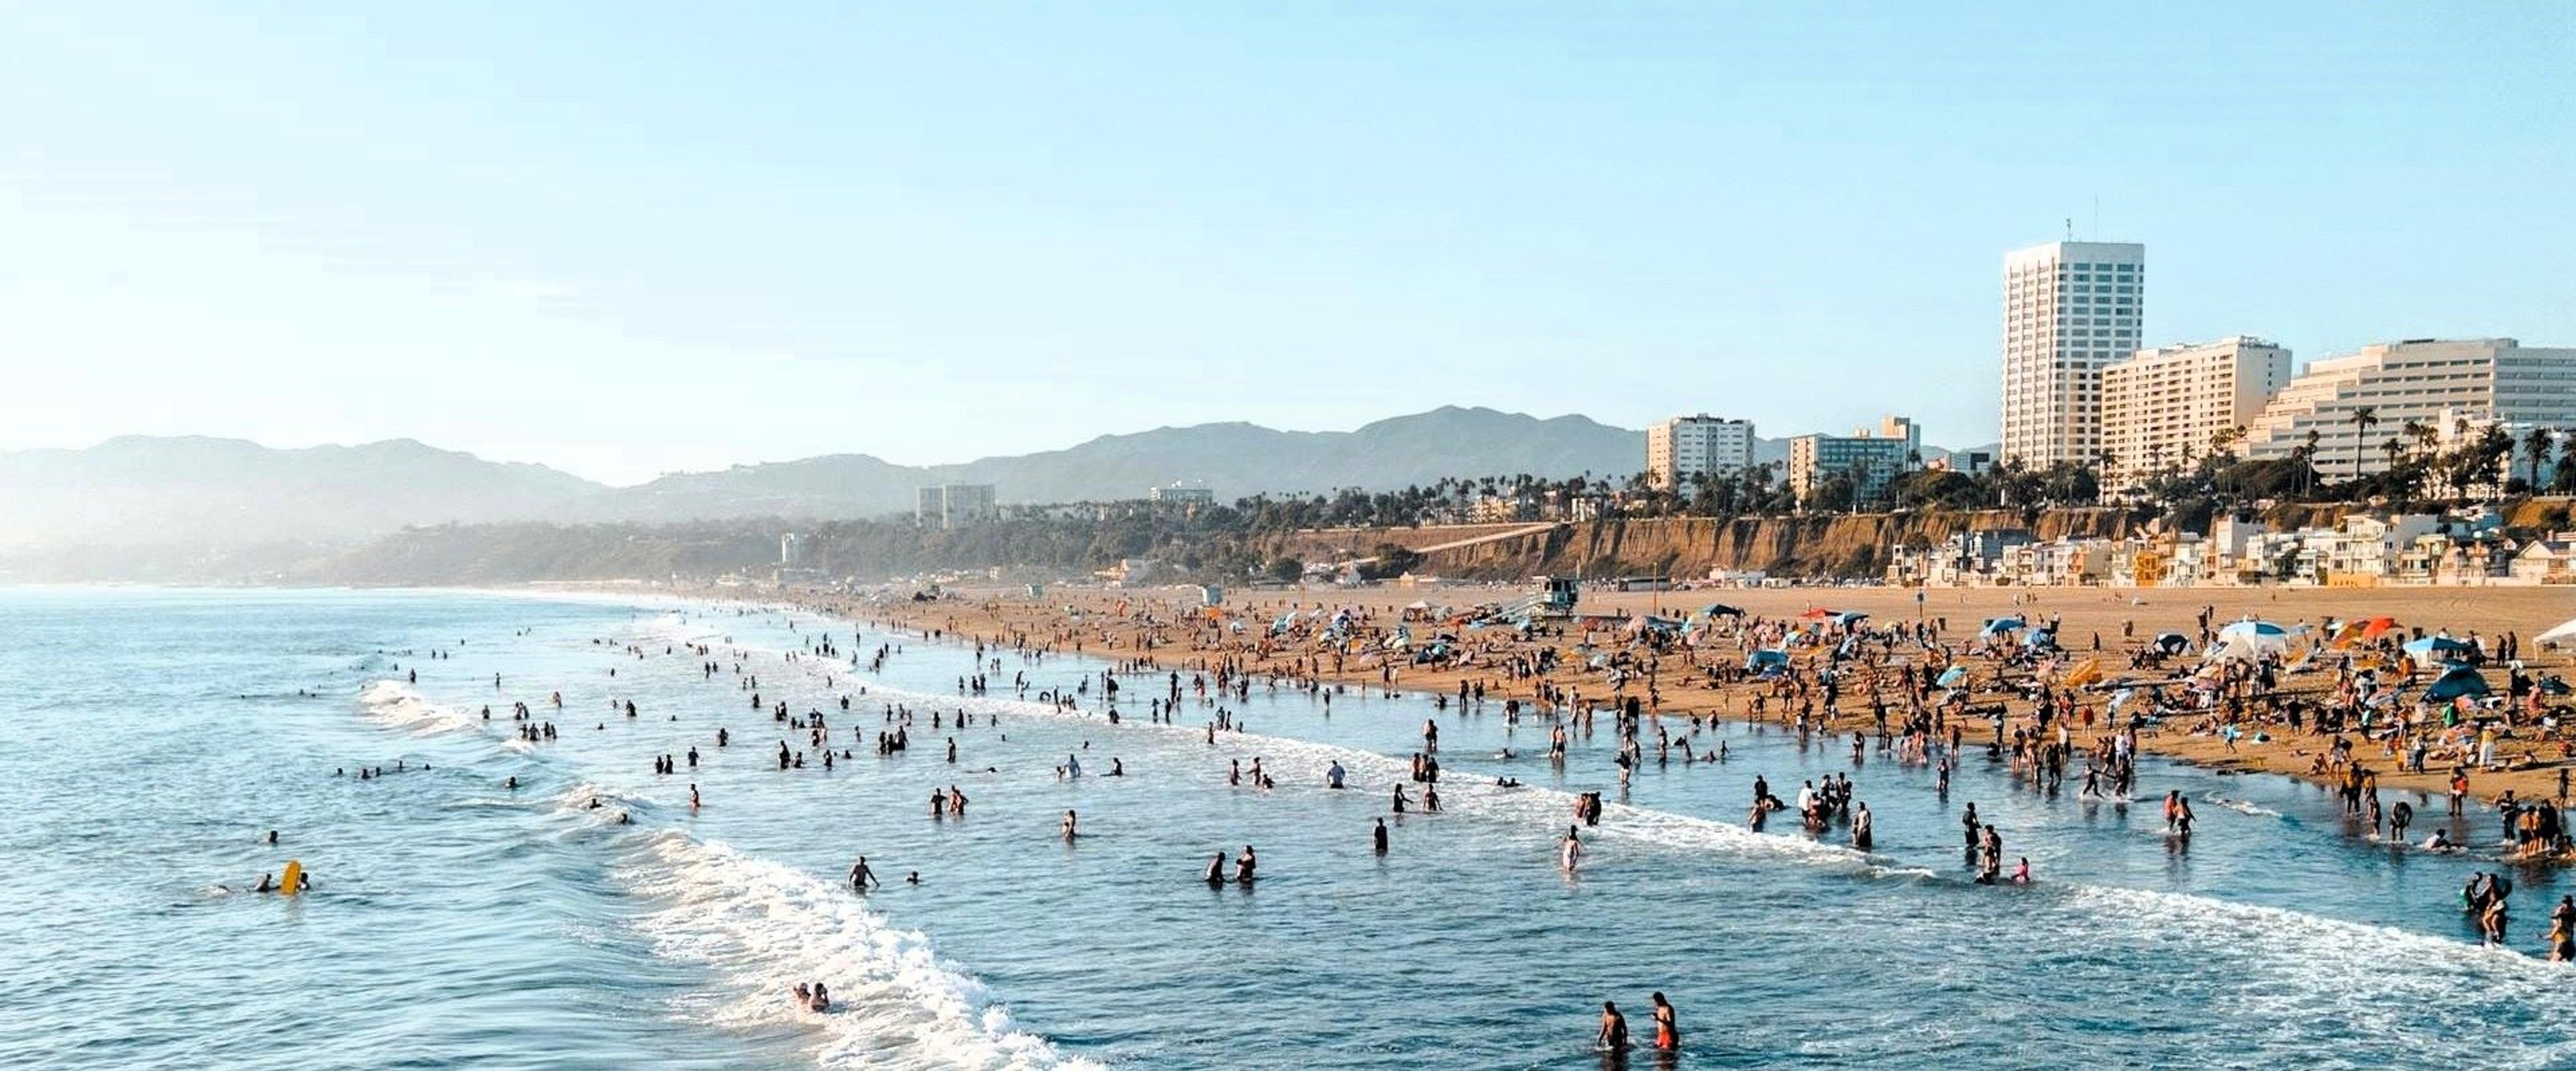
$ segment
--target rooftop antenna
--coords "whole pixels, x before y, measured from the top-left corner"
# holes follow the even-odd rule
[[[2072,227],[2072,219],[2069,217],[2064,220],[2065,233],[2067,241],[2074,241],[2074,233]]]

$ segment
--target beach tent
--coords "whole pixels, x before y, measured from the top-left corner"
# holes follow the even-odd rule
[[[1790,660],[1786,651],[1775,649],[1757,649],[1747,654],[1744,669],[1755,670],[1773,666],[1787,666]]]
[[[2288,642],[2286,635],[2268,635],[2250,631],[2241,631],[2227,635],[2211,646],[2205,656],[2210,661],[2258,661],[2269,654],[2287,652]]]
[[[1702,610],[1702,614],[1712,618],[1721,616],[1742,617],[1745,613],[1742,609],[1725,604],[1711,604]],[[2575,621],[2570,625],[2576,625]]]
[[[1845,612],[1836,615],[1835,620],[1838,625],[1847,628],[1854,626],[1871,615],[1865,612]]]
[[[2031,631],[2024,641],[2027,648],[2034,650],[2047,650],[2056,647],[2057,639],[2055,629],[2043,627]]]
[[[2556,696],[2567,696],[2576,692],[2564,678],[2554,675],[2548,675],[2540,678],[2535,685],[2540,693]]]
[[[2422,661],[2430,658],[2453,655],[2464,655],[2475,651],[2474,646],[2466,641],[2444,636],[2432,636],[2410,642],[2402,646],[2402,650]]]
[[[2169,655],[2178,654],[2188,649],[2191,643],[2190,638],[2180,633],[2166,632],[2157,636],[2153,644]]]
[[[2535,638],[2538,642],[2551,642],[2576,639],[2576,618],[2570,620],[2546,631]]]
[[[2483,696],[2489,692],[2489,686],[2481,674],[2474,669],[2466,667],[2454,667],[2428,687],[2424,694],[2425,699],[2431,701],[2444,701],[2464,696]]]

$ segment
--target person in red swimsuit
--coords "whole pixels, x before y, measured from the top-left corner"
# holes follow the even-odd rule
[[[1653,1007],[1652,1015],[1655,1028],[1655,1048],[1660,1051],[1674,1051],[1678,1049],[1678,1030],[1675,1010],[1659,990],[1651,995]]]

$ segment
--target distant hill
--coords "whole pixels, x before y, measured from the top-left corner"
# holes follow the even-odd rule
[[[1224,501],[1253,494],[1398,487],[1452,477],[1528,474],[1550,477],[1594,474],[1625,476],[1643,466],[1643,433],[1572,416],[1544,419],[1481,408],[1447,407],[1379,421],[1350,432],[1283,431],[1235,421],[1103,436],[1064,450],[924,467],[897,466],[867,455],[837,455],[666,477],[589,502],[591,515],[605,520],[669,521],[757,515],[855,517],[910,510],[917,487],[947,482],[995,484],[1004,503],[1135,499],[1153,486],[1180,481],[1211,488]]]
[[[8,506],[0,521],[0,551],[73,546],[89,551],[130,547],[231,548],[256,544],[335,543],[372,537],[408,524],[494,521],[541,515],[609,490],[601,485],[540,465],[497,463],[407,440],[276,450],[243,440],[200,437],[118,437],[84,450],[41,449],[0,453],[0,500]]]
[[[192,579],[269,575],[308,554],[336,550],[410,526],[531,521],[668,523],[760,517],[807,519],[865,518],[910,511],[917,487],[946,482],[993,483],[1004,503],[1134,499],[1175,480],[1209,488],[1223,501],[1254,494],[1397,488],[1456,476],[1625,477],[1642,467],[1644,434],[1572,415],[1549,418],[1453,406],[1372,422],[1351,432],[1282,431],[1235,421],[1103,436],[1066,449],[935,466],[903,466],[862,454],[840,454],[663,477],[635,487],[611,488],[540,465],[493,462],[409,440],[278,450],[237,439],[119,437],[87,449],[0,451],[0,579]],[[1758,461],[1785,457],[1785,438],[1757,442]]]

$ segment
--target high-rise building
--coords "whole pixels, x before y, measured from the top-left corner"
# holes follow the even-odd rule
[[[1713,478],[1730,476],[1751,467],[1754,442],[1754,425],[1749,421],[1717,418],[1703,414],[1670,418],[1648,427],[1646,469],[1651,485],[1658,489],[1688,491],[1694,477],[1703,473]]]
[[[1802,502],[1813,497],[1819,488],[1837,476],[1851,479],[1853,502],[1867,502],[1883,497],[1890,481],[1920,467],[1921,442],[1919,429],[1909,418],[1886,416],[1877,430],[1859,429],[1846,436],[1811,434],[1790,439],[1787,472],[1789,489]]]
[[[2222,440],[2232,446],[2236,430],[2251,425],[2274,394],[2287,386],[2292,368],[2289,350],[2261,339],[2239,336],[2208,342],[2144,350],[2102,369],[2102,431],[2097,463],[2106,486],[2128,486],[2169,468],[2190,469],[2205,457],[2221,452]]]
[[[996,513],[996,487],[991,484],[947,484],[917,488],[916,524],[925,527],[955,528],[991,518]]]
[[[2013,251],[2004,258],[2004,290],[2001,447],[2002,457],[2036,467],[2061,462],[2091,462],[2101,447],[2100,369],[2139,350],[2143,315],[2143,244],[2059,241]]]
[[[2389,469],[2390,440],[2401,457],[2441,434],[2443,421],[2496,421],[2508,427],[2565,427],[2576,423],[2576,348],[2525,348],[2512,338],[2459,340],[2418,339],[2368,346],[2351,353],[2312,361],[2249,423],[2244,455],[2259,460],[2288,458],[2315,437],[2314,464],[2325,479],[2341,480]]]

